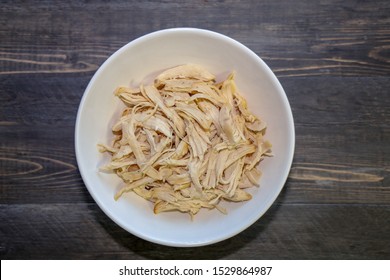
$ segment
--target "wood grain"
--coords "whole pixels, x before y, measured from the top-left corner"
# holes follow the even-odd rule
[[[386,76],[390,74],[389,56],[390,30],[389,8],[386,0],[372,2],[331,0],[315,3],[309,0],[276,2],[269,1],[247,1],[239,3],[235,1],[188,1],[184,4],[173,1],[115,1],[108,4],[104,1],[81,2],[77,1],[68,1],[66,5],[60,1],[53,1],[49,6],[46,2],[32,1],[28,6],[16,1],[3,3],[0,11],[3,25],[10,28],[1,30],[0,36],[7,38],[0,46],[0,74],[93,72],[104,59],[121,46],[133,39],[146,33],[160,29],[181,26],[190,26],[215,30],[239,40],[265,59],[279,76],[322,76],[326,75],[341,76]]]
[[[93,204],[25,204],[27,205],[0,206],[0,218],[8,225],[3,231],[5,236],[0,243],[0,253],[8,259],[20,258],[21,254],[24,258],[43,259],[146,259],[290,259],[379,259],[388,258],[390,251],[390,243],[381,242],[389,239],[388,234],[390,225],[381,223],[390,213],[389,208],[380,206],[366,207],[355,205],[316,205],[274,205],[263,218],[241,234],[225,241],[205,247],[193,248],[174,248],[153,244],[133,236],[114,224]],[[352,212],[356,214],[346,218]],[[341,222],[344,227],[338,227]]]
[[[286,89],[293,111],[296,130],[296,149],[295,158],[288,183],[289,194],[283,203],[390,203],[390,166],[389,162],[390,154],[389,142],[390,136],[390,102],[388,98],[388,79],[383,77],[378,78],[330,77],[326,78],[314,77],[308,80],[303,78],[285,77],[280,80]],[[44,81],[40,76],[26,78],[22,75],[8,79],[0,78],[3,86],[3,97],[7,105],[3,110],[6,124],[0,127],[0,133],[4,136],[2,141],[0,165],[7,168],[0,177],[1,203],[51,203],[92,201],[84,187],[78,172],[74,151],[74,125],[79,101],[88,81],[87,77],[69,77],[45,76]],[[39,94],[33,91],[39,88]]]
[[[351,0],[297,1],[109,1],[2,1],[0,7],[0,253],[2,259],[375,259],[390,259],[390,237],[390,102],[389,95],[390,73],[390,3],[384,0],[368,1]],[[152,244],[129,234],[111,221],[97,206],[87,191],[78,171],[74,150],[74,129],[78,106],[86,86],[97,69],[112,53],[131,40],[155,30],[181,26],[204,28],[219,32],[238,40],[262,57],[278,77],[287,95],[293,111],[296,133],[296,147],[293,165],[284,189],[271,209],[251,227],[235,237],[214,245],[193,249],[173,248]]]

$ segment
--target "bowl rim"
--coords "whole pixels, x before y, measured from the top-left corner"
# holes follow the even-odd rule
[[[101,210],[114,222],[126,231],[133,235],[153,243],[167,246],[178,247],[193,247],[204,246],[217,243],[230,238],[245,230],[252,225],[266,213],[273,204],[286,184],[293,161],[295,150],[295,125],[291,107],[286,94],[281,84],[275,74],[265,62],[256,53],[240,42],[228,36],[211,30],[189,27],[174,27],[176,28],[161,29],[141,36],[127,43],[111,54],[99,67],[95,72],[88,84],[83,94],[78,108],[75,125],[75,132],[74,139],[76,159],[78,169],[87,190]],[[254,59],[261,64],[263,69],[265,70],[280,93],[283,104],[287,110],[289,129],[289,139],[290,139],[286,165],[282,173],[283,175],[281,182],[283,182],[270,198],[270,203],[252,219],[247,221],[246,226],[240,227],[228,234],[204,241],[194,243],[186,242],[180,242],[168,241],[148,236],[127,227],[123,224],[121,220],[116,218],[112,213],[99,198],[92,189],[85,171],[82,167],[81,161],[82,153],[80,149],[80,130],[82,113],[83,113],[86,101],[91,92],[92,86],[107,66],[129,48],[146,40],[149,40],[156,37],[178,32],[184,34],[191,33],[195,35],[204,35],[224,40],[244,50]]]

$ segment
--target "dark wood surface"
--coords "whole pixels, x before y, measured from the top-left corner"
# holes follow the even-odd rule
[[[390,1],[324,0],[209,1],[100,1],[0,1],[0,259],[294,259],[390,259]],[[287,94],[293,111],[296,129],[296,151],[290,176],[279,198],[262,218],[241,234],[217,244],[198,248],[174,248],[156,245],[133,236],[114,224],[97,206],[87,191],[78,172],[74,150],[74,125],[79,102],[90,79],[104,60],[121,46],[138,37],[155,30],[181,26],[204,28],[223,33],[243,43],[264,59],[277,75]]]

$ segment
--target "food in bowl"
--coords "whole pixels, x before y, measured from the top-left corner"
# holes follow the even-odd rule
[[[130,42],[111,55],[99,68],[90,81],[80,102],[75,129],[75,152],[80,173],[87,189],[99,208],[116,224],[137,237],[159,244],[178,247],[187,247],[202,246],[216,243],[236,235],[245,230],[261,218],[276,200],[286,181],[293,159],[295,143],[294,122],[287,96],[274,73],[258,55],[241,43],[222,34],[211,31],[192,28],[172,28],[147,34]],[[201,209],[193,219],[188,219],[188,215],[177,211],[164,212],[157,215],[153,212],[154,204],[131,192],[124,194],[117,200],[113,199],[114,194],[125,184],[117,175],[98,171],[110,158],[107,153],[98,153],[96,147],[99,141],[109,145],[113,138],[111,128],[118,119],[124,105],[121,100],[112,95],[113,90],[121,84],[136,88],[141,84],[152,84],[154,78],[165,69],[187,63],[201,65],[215,75],[218,81],[224,80],[233,69],[236,73],[234,80],[247,102],[249,110],[267,122],[266,139],[272,143],[273,157],[267,158],[260,163],[262,173],[260,189],[256,187],[245,189],[253,198],[239,204],[221,200],[218,205],[225,207],[228,212],[227,216],[216,210]],[[97,220],[102,217],[97,213]],[[261,55],[261,44],[258,51]]]
[[[245,189],[258,185],[261,174],[259,164],[264,158],[271,155],[271,143],[264,139],[267,125],[264,121],[250,112],[245,99],[239,92],[234,80],[234,72],[224,80],[217,83],[216,76],[201,66],[194,64],[184,64],[164,71],[157,76],[152,85],[141,85],[137,90],[122,85],[115,90],[115,96],[119,97],[126,107],[112,129],[114,139],[111,145],[99,144],[99,151],[111,154],[110,162],[100,168],[101,171],[114,172],[123,180],[124,185],[114,196],[117,201],[125,192],[132,192],[154,203],[154,214],[169,211],[180,211],[194,216],[201,208],[216,209],[226,214],[227,210],[218,204],[222,200],[237,202],[250,200],[252,197]]]

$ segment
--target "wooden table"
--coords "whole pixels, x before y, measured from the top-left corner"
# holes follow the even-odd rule
[[[117,1],[108,4],[104,1],[17,1],[1,1],[0,11],[0,255],[2,259],[257,259],[390,259],[390,5],[389,1],[328,0],[320,1],[305,0],[227,1]],[[102,62],[124,44],[151,31],[182,26],[208,29],[225,34],[243,43],[259,55],[276,73],[288,96],[295,120],[296,136],[296,153],[289,178],[279,198],[264,216],[241,234],[217,244],[198,248],[173,248],[153,244],[133,236],[116,225],[100,210],[87,191],[78,171],[74,149],[75,118],[80,100],[89,81]]]

